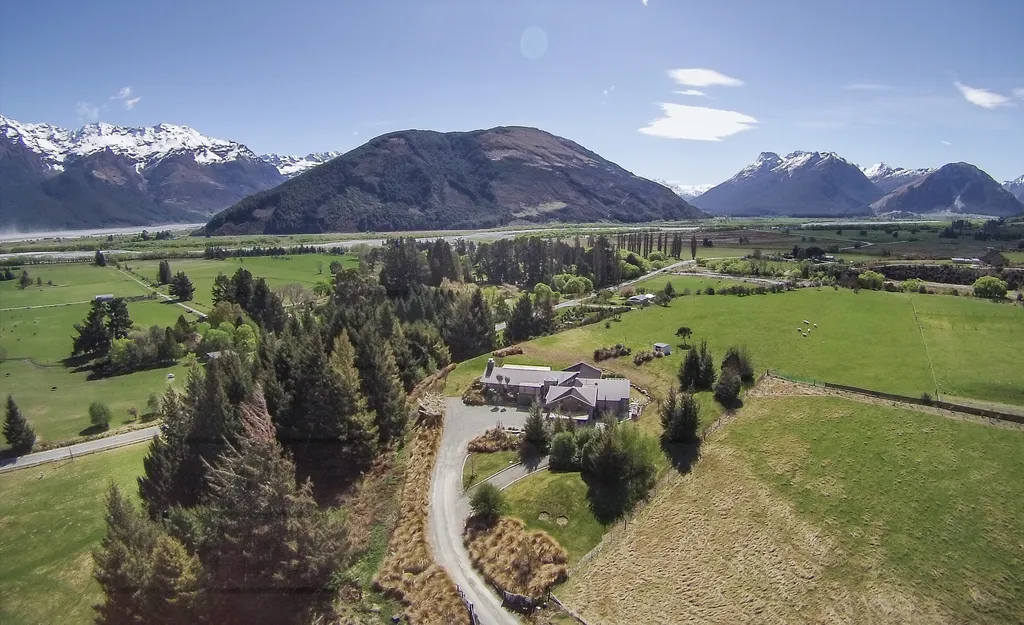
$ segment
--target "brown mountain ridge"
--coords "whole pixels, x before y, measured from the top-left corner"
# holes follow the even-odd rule
[[[209,234],[301,233],[474,228],[494,227],[516,223],[572,222],[616,222],[627,223],[702,218],[706,215],[662,185],[636,175],[569,140],[532,127],[499,127],[494,129],[446,133],[410,129],[382,135],[355,149],[267,191],[248,197],[213,217],[204,230]]]

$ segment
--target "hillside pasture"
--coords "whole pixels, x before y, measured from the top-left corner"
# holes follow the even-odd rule
[[[1024,614],[1024,430],[992,426],[911,410],[829,396],[807,397],[750,397],[736,420],[709,441],[691,474],[672,474],[645,509],[625,529],[616,527],[603,551],[570,579],[559,595],[594,625],[629,622],[942,623],[1017,623]]]

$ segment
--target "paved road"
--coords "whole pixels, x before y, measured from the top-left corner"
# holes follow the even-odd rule
[[[0,472],[6,472],[93,453],[127,445],[147,442],[159,433],[159,425],[145,428],[72,445],[34,453],[12,459],[0,461]]]
[[[465,406],[459,398],[448,398],[442,438],[431,483],[431,496],[428,523],[428,536],[435,560],[450,573],[455,583],[463,590],[469,601],[473,603],[482,625],[519,625],[518,618],[501,607],[501,600],[474,569],[462,541],[462,534],[466,520],[470,514],[469,503],[462,490],[462,470],[467,452],[466,447],[470,440],[500,422],[505,425],[522,427],[525,423],[527,412],[508,408],[503,412],[491,406]]]
[[[4,308],[0,309],[0,312],[4,312],[22,310],[40,309],[44,308],[68,306],[82,304],[87,304],[91,302],[91,300],[87,300],[83,301],[69,302],[52,304],[27,306]]]

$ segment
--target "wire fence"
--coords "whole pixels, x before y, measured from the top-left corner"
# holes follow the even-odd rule
[[[932,407],[998,420],[1024,424],[1024,415],[944,401],[926,394],[919,397],[912,397],[846,385],[821,381],[789,375],[770,369],[766,374],[772,377],[828,389],[863,395],[896,402]]]

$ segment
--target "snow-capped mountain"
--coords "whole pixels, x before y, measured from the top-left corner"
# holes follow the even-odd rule
[[[904,185],[874,203],[872,207],[876,213],[953,213],[1009,217],[1024,212],[1024,205],[1006,189],[985,172],[970,163],[959,162],[947,164],[917,180]]]
[[[4,190],[4,209],[0,215],[0,227],[25,230],[93,227],[199,221],[251,194],[278,185],[285,177],[241,143],[208,137],[187,126],[164,124],[140,129],[95,122],[78,129],[66,129],[48,124],[23,123],[0,115],[0,185]]]
[[[659,179],[655,179],[654,181],[668,188],[684,199],[689,200],[699,196],[714,186],[713,184],[695,185],[685,185],[671,181],[666,181]]]
[[[762,152],[755,161],[728,180],[716,186],[694,199],[694,204],[710,212],[729,215],[765,215],[828,216],[866,214],[870,213],[869,204],[883,195],[857,166],[833,152],[814,152],[796,151],[782,157],[772,152]]]
[[[46,124],[21,123],[0,115],[0,129],[8,140],[16,142],[20,140],[24,146],[40,156],[53,171],[63,171],[65,160],[107,150],[136,162],[143,168],[167,157],[184,152],[191,152],[198,164],[223,163],[241,158],[255,159],[256,155],[240,143],[208,137],[189,127],[169,124],[138,128],[117,126],[102,122],[89,124],[77,130],[70,130]]]
[[[281,174],[289,178],[296,176],[311,168],[329,161],[341,155],[341,152],[330,151],[325,152],[314,152],[304,156],[296,156],[280,155],[272,153],[260,155],[259,158],[275,166]]]
[[[936,170],[927,168],[911,169],[899,167],[893,167],[884,162],[881,162],[861,169],[866,177],[870,180],[884,193],[889,193],[902,186],[920,179]]]
[[[1019,201],[1024,202],[1024,174],[1015,180],[1004,182],[1003,187],[1015,196]]]

